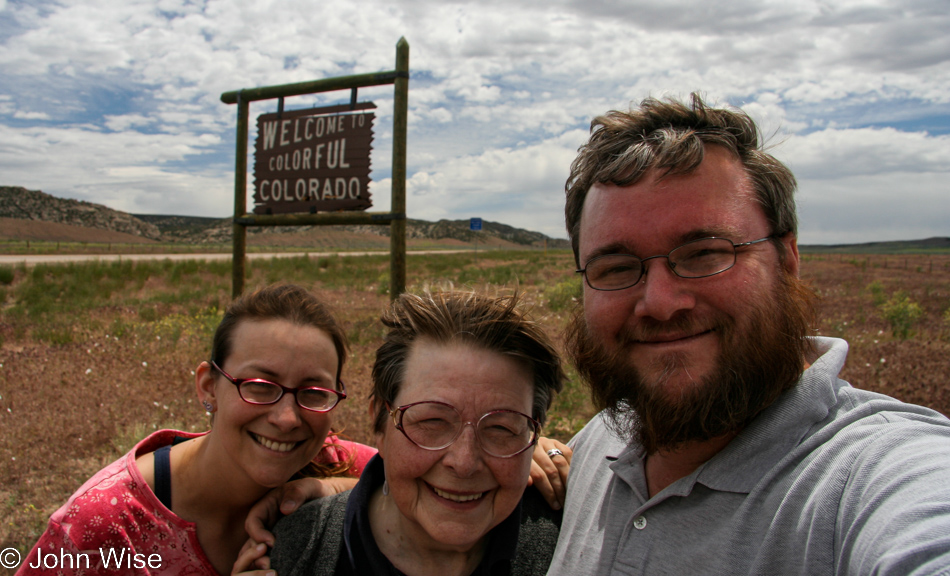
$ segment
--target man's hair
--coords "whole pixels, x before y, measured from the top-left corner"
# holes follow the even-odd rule
[[[389,330],[377,352],[372,374],[376,413],[374,428],[376,432],[382,432],[388,412],[387,404],[392,406],[403,382],[407,361],[414,342],[423,339],[440,344],[460,344],[478,347],[514,358],[531,372],[534,387],[532,416],[543,424],[554,393],[561,390],[564,375],[558,354],[544,330],[523,311],[517,294],[505,297],[494,297],[472,292],[427,292],[421,295],[402,294],[383,315],[381,320]]]
[[[261,321],[275,319],[285,320],[296,325],[314,327],[325,333],[332,341],[339,361],[336,377],[338,381],[347,355],[347,338],[340,324],[329,307],[310,291],[298,285],[281,283],[267,286],[253,292],[240,296],[227,307],[223,318],[216,330],[213,341],[211,359],[223,367],[231,351],[233,332],[243,320],[256,320]]]
[[[796,182],[790,170],[761,147],[759,130],[753,120],[739,109],[709,108],[697,93],[693,93],[689,105],[670,98],[663,100],[649,98],[642,101],[639,107],[626,112],[611,111],[592,120],[590,140],[580,148],[565,185],[566,195],[565,218],[576,262],[579,268],[579,230],[584,201],[591,186],[598,183],[628,186],[635,184],[650,170],[658,170],[662,176],[689,174],[703,162],[705,145],[717,145],[731,151],[742,164],[751,181],[756,197],[764,211],[780,254],[784,257],[783,245],[777,239],[789,233],[797,234],[797,221],[794,197]]]

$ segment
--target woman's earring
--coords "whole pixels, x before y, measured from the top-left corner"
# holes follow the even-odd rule
[[[384,483],[382,489],[382,493],[385,497],[389,495],[389,490],[388,481],[384,481]]]
[[[204,401],[203,402],[203,406],[207,412],[214,412],[214,405],[208,401],[206,400]]]

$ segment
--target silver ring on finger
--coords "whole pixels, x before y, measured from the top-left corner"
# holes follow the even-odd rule
[[[563,456],[563,455],[562,451],[556,448],[552,448],[552,449],[546,451],[546,453],[549,457],[553,459],[554,456]]]

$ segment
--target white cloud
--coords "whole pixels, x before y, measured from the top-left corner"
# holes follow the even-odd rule
[[[580,131],[575,131],[562,136],[518,149],[493,149],[476,156],[458,158],[436,165],[431,171],[421,170],[416,172],[408,182],[408,208],[415,217],[434,220],[445,218],[452,219],[478,217],[539,231],[554,237],[565,237],[563,222],[563,189],[570,163],[586,134]]]
[[[823,180],[802,179],[798,182],[800,190],[797,200],[800,220],[799,241],[803,244],[836,244],[875,241],[917,239],[948,235],[947,224],[950,220],[950,205],[947,201],[946,186],[946,174],[932,172],[928,173],[896,172],[871,176],[861,175]]]
[[[923,132],[904,132],[889,128],[876,129],[864,128],[860,129],[827,129],[790,138],[781,146],[774,151],[776,155],[787,162],[799,178],[820,178],[828,180],[858,175],[862,176],[910,172],[917,173],[944,173],[950,171],[950,136],[931,136]]]
[[[50,119],[49,115],[43,112],[32,112],[16,111],[13,115],[14,118],[24,120],[46,120]]]
[[[104,116],[105,125],[111,130],[116,131],[124,131],[130,128],[142,127],[152,125],[154,120],[139,114],[129,114],[120,116]]]
[[[661,3],[650,0],[485,0],[481,1],[387,0],[316,2],[309,0],[68,0],[25,2],[0,2],[0,170],[6,182],[147,212],[223,215],[230,212],[236,108],[219,102],[222,91],[393,69],[396,41],[403,35],[410,42],[409,217],[462,218],[477,215],[563,237],[563,179],[593,116],[653,96],[704,91],[711,99],[743,106],[757,120],[802,181],[803,230],[813,217],[812,241],[845,233],[831,225],[830,198],[861,202],[868,214],[846,233],[867,239],[914,230],[914,206],[939,214],[932,200],[943,193],[950,121],[950,12],[945,0],[737,0],[729,4],[679,0]],[[360,89],[360,97],[378,104],[373,163],[375,210],[388,207],[392,114],[392,86]],[[290,107],[348,101],[348,91],[287,99]],[[894,210],[885,194],[868,193],[906,181],[903,210]],[[276,109],[276,101],[252,104],[252,117]]]
[[[195,156],[206,154],[218,141],[217,136],[190,134],[144,134],[133,131],[110,133],[101,132],[89,127],[15,129],[0,125],[0,162],[6,183],[44,191],[58,196],[81,199],[106,205],[116,209],[141,212],[221,216],[233,211],[233,166],[222,166],[186,171],[170,167]]]

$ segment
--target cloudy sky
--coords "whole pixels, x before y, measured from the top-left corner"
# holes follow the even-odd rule
[[[778,155],[798,176],[801,244],[862,242],[950,235],[950,3],[946,0],[557,0],[83,0],[0,0],[0,185],[15,185],[137,213],[225,216],[232,214],[236,107],[221,103],[220,94],[232,90],[394,69],[395,43],[404,36],[410,45],[408,216],[430,220],[481,217],[563,238],[563,184],[576,149],[586,138],[591,118],[610,109],[624,109],[648,96],[684,96],[699,89],[713,102],[741,106],[759,121]],[[360,90],[360,98],[378,104],[372,172],[373,211],[388,211],[391,167],[392,86]],[[350,101],[348,91],[287,99],[287,109]],[[276,110],[276,100],[252,104],[251,118]]]

